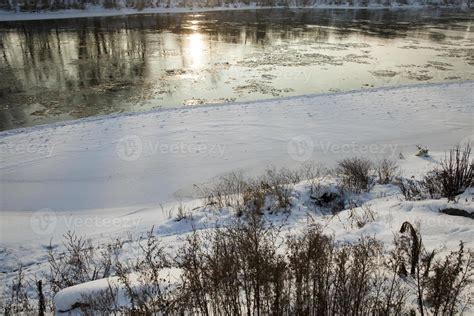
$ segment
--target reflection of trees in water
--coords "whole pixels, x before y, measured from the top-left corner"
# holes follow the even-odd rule
[[[97,27],[92,30],[83,29],[77,33],[77,55],[78,59],[76,64],[78,88],[87,88],[97,86],[106,83],[110,84],[114,83],[119,84],[123,84],[127,83],[132,84],[145,76],[145,66],[147,54],[147,39],[144,33],[133,30],[129,31],[125,30],[102,31]]]
[[[147,54],[147,35],[137,30],[117,29],[105,30],[98,24],[91,27],[84,25],[73,32],[65,30],[29,27],[25,26],[13,33],[2,33],[2,47],[3,60],[1,64],[10,65],[16,69],[21,69],[23,85],[30,87],[47,87],[51,84],[63,90],[70,89],[77,87],[83,88],[98,85],[105,81],[109,81],[143,76],[143,67]],[[71,86],[70,82],[78,82]]]
[[[0,49],[1,53],[0,60],[0,72],[1,76],[0,85],[0,101],[13,93],[19,92],[21,88],[21,84],[17,77],[17,76],[10,64],[8,48],[6,45],[7,39],[7,33],[0,32]],[[5,105],[0,102],[0,130],[10,129],[18,126],[12,123],[25,121],[26,114],[19,107],[9,107],[5,108]]]
[[[344,38],[351,34],[362,33],[366,36],[387,37],[405,36],[411,31],[415,37],[435,41],[443,41],[443,36],[428,32],[417,32],[421,24],[436,23],[439,28],[458,19],[446,14],[441,10],[394,10],[257,10],[245,11],[211,12],[198,14],[145,15],[135,16],[47,21],[5,22],[0,29],[0,67],[3,79],[0,85],[0,106],[7,104],[22,105],[20,97],[30,96],[36,99],[43,96],[42,101],[50,100],[53,92],[58,104],[46,106],[95,107],[99,114],[101,110],[113,112],[120,102],[124,101],[119,91],[126,90],[128,94],[138,94],[144,82],[157,79],[156,73],[169,67],[168,54],[179,59],[182,67],[187,67],[190,63],[187,37],[197,33],[201,34],[200,40],[208,61],[213,61],[213,42],[219,42],[262,46],[280,42],[304,41],[308,43],[317,42],[327,42],[331,37]],[[217,81],[219,73],[215,71],[211,80]],[[467,15],[461,15],[458,21],[465,21]],[[25,119],[16,113],[19,121]],[[74,116],[87,115],[74,112]],[[13,107],[1,111],[13,111]]]
[[[30,124],[24,116],[30,113],[21,115],[20,106],[23,112],[29,104],[38,103],[48,109],[44,111],[37,111],[39,115],[53,115],[64,111],[64,107],[88,107],[92,109],[70,112],[74,117],[88,116],[91,111],[97,113],[115,111],[113,108],[118,95],[114,96],[114,92],[121,90],[133,91],[133,87],[140,84],[142,79],[146,76],[147,40],[146,34],[138,30],[116,29],[104,29],[100,23],[95,22],[91,25],[85,24],[73,31],[47,27],[33,27],[25,25],[14,32],[0,32],[0,67],[2,74],[2,82],[0,86],[1,130],[16,125]],[[98,95],[109,92],[109,98],[105,99],[90,97],[91,93]]]
[[[0,32],[1,66],[10,65],[16,69],[21,69],[19,76],[25,89],[54,87],[59,90],[71,90],[97,86],[106,83],[130,81],[139,81],[146,77],[146,67],[148,56],[155,51],[167,46],[178,46],[178,50],[185,56],[184,42],[180,39],[158,35],[167,30],[180,35],[196,32],[187,27],[192,20],[201,20],[199,32],[206,33],[202,40],[247,44],[262,44],[275,42],[279,40],[288,41],[304,39],[320,42],[327,40],[330,35],[342,37],[357,31],[380,37],[392,37],[406,32],[415,27],[422,16],[424,20],[440,17],[441,13],[435,10],[421,13],[416,11],[360,10],[262,10],[251,12],[211,12],[197,16],[192,14],[154,15],[54,21],[9,22],[5,24],[8,29],[16,29],[16,32]],[[428,33],[421,33],[416,35],[433,40],[443,39]],[[306,25],[316,25],[320,27],[306,29]],[[148,44],[150,37],[154,40],[152,45]],[[398,24],[406,21],[411,22],[406,24]],[[171,45],[165,41],[172,41]]]

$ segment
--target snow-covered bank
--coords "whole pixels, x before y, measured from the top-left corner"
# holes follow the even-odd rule
[[[45,208],[56,211],[121,207],[154,203],[165,203],[196,196],[195,184],[199,185],[221,174],[238,169],[257,173],[269,164],[278,166],[294,165],[311,158],[330,165],[343,156],[369,155],[375,157],[398,155],[412,150],[416,144],[426,144],[433,150],[443,151],[472,134],[474,82],[465,83],[441,84],[289,98],[258,102],[176,109],[89,119],[0,133],[1,165],[1,204],[2,216],[10,216],[7,211],[34,211]],[[2,235],[9,229],[2,227]]]
[[[8,287],[12,282],[21,261],[28,279],[48,279],[48,250],[52,249],[59,257],[64,249],[60,242],[67,231],[74,231],[76,235],[90,238],[94,245],[98,245],[97,254],[111,246],[110,242],[120,240],[123,244],[120,249],[120,262],[132,264],[143,254],[143,245],[150,227],[154,227],[153,236],[157,237],[172,256],[182,247],[185,238],[195,229],[209,234],[217,224],[221,227],[235,220],[237,212],[231,207],[218,207],[206,200],[196,200],[178,205],[184,210],[181,216],[177,209],[178,204],[159,206],[146,206],[117,209],[74,212],[21,214],[20,218],[26,219],[23,223],[4,218],[15,231],[16,238],[9,240],[2,239],[0,243],[0,265],[2,269],[2,298],[9,297]],[[445,199],[406,200],[397,186],[393,184],[376,184],[369,192],[358,194],[345,192],[346,208],[333,216],[324,205],[319,204],[315,198],[327,192],[342,194],[337,185],[337,179],[331,173],[310,181],[305,180],[290,186],[290,204],[285,210],[281,209],[269,198],[265,205],[263,213],[266,220],[281,228],[283,233],[299,234],[312,222],[320,224],[326,234],[334,237],[337,243],[357,243],[362,236],[373,237],[382,243],[387,251],[393,247],[393,239],[402,224],[406,221],[418,226],[423,237],[423,243],[428,251],[436,250],[438,257],[456,249],[460,240],[464,241],[467,248],[472,250],[474,223],[470,218],[442,214],[441,209],[458,209],[472,215],[474,211],[472,200],[472,187],[456,198],[456,202],[449,202]],[[108,290],[111,284],[118,298],[114,306],[130,307],[130,301],[124,293],[124,288],[114,276],[108,279],[81,284],[94,279],[87,279],[61,287],[62,291],[55,296],[56,311],[73,310],[79,314],[80,302],[86,303],[100,291]],[[412,151],[406,153],[405,157],[393,160],[402,168],[401,176],[406,179],[419,179],[438,164],[444,153],[431,153],[429,157],[416,157]],[[134,287],[138,286],[136,277],[133,273],[128,277]],[[309,175],[301,169],[301,176]]]
[[[324,227],[324,233],[334,237],[339,244],[357,244],[362,237],[373,237],[382,242],[386,251],[393,248],[393,240],[402,224],[407,221],[419,227],[423,238],[423,244],[429,251],[436,250],[438,257],[449,253],[457,248],[460,240],[464,241],[467,249],[472,249],[472,235],[474,231],[474,221],[465,218],[440,214],[439,210],[453,205],[443,200],[404,201],[398,188],[393,185],[376,185],[370,192],[357,197],[363,206],[341,212],[336,216],[325,214],[316,206],[308,193],[309,185],[308,181],[304,181],[292,187],[291,206],[288,211],[274,214],[265,212],[264,218],[279,227],[282,223],[283,236],[302,234],[311,222],[317,223]],[[152,213],[148,213],[147,223],[156,225],[155,232],[171,252],[173,256],[185,242],[185,237],[195,229],[204,234],[211,232],[216,225],[223,225],[231,219],[235,219],[235,214],[227,208],[219,210],[205,207],[200,207],[189,212],[186,218],[179,220],[175,218],[159,221]],[[95,297],[108,291],[116,291],[114,303],[109,305],[110,309],[130,308],[131,298],[126,292],[124,283],[116,276],[68,287],[58,292],[54,298],[56,311],[65,311],[80,314],[80,307],[91,305],[91,297]],[[161,282],[172,286],[163,286],[167,293],[182,281],[183,274],[180,268],[160,270]],[[122,252],[121,261],[132,261],[141,254],[136,242],[131,242]],[[410,166],[422,169],[430,165],[429,161],[412,156],[401,162],[404,167]],[[455,207],[474,213],[474,205],[469,200],[472,190],[462,195]],[[135,290],[145,283],[137,281],[137,274],[128,275],[129,282]],[[320,182],[322,192],[334,189],[334,183],[327,179]],[[285,246],[281,244],[280,253],[289,254]],[[373,218],[363,218],[366,211],[373,215]],[[173,230],[175,235],[166,235],[167,230]],[[472,310],[467,310],[465,315],[471,315]],[[363,222],[356,222],[359,218]]]
[[[362,155],[377,158],[388,155],[401,170],[395,169],[387,182],[370,171],[374,181],[360,193],[345,190],[340,181],[342,175],[320,169],[317,173],[304,168],[296,173],[279,173],[272,169],[266,175],[280,175],[251,180],[241,185],[237,177],[230,179],[244,188],[238,196],[218,203],[227,185],[221,179],[210,186],[214,191],[204,190],[211,198],[161,204],[157,203],[137,206],[74,211],[43,209],[34,212],[21,210],[0,212],[0,262],[2,277],[1,298],[32,312],[38,299],[32,284],[22,286],[33,303],[26,308],[15,300],[10,284],[17,284],[18,268],[21,262],[27,280],[44,279],[46,297],[52,298],[51,291],[58,292],[54,298],[55,310],[80,315],[82,309],[105,308],[109,311],[133,307],[133,297],[149,284],[150,270],[140,264],[146,249],[154,249],[156,239],[171,258],[181,254],[187,238],[195,230],[207,235],[235,221],[241,201],[249,208],[243,212],[251,212],[256,202],[248,201],[248,190],[257,184],[253,192],[266,192],[259,209],[266,220],[280,229],[282,239],[303,234],[309,223],[316,223],[339,245],[355,245],[363,238],[374,238],[382,245],[384,261],[394,246],[394,237],[399,235],[400,227],[408,222],[418,228],[427,252],[435,251],[438,259],[457,249],[461,240],[468,251],[472,249],[474,228],[473,187],[469,188],[450,202],[445,198],[433,199],[422,193],[413,200],[402,193],[400,182],[421,179],[443,159],[445,153],[429,150],[429,156],[415,156],[416,146],[398,147],[389,143],[316,143],[315,134],[299,134],[286,142],[286,153],[292,159],[285,164],[291,168],[313,157],[315,149],[322,161],[326,152],[330,158],[329,164],[346,156]],[[412,106],[430,115],[430,119],[446,128],[429,137],[411,132],[400,136],[429,140],[431,150],[445,141],[449,144],[443,150],[449,149],[454,141],[437,137],[443,132],[454,137],[448,127],[462,116],[447,116],[450,112],[463,114],[472,120],[470,97],[454,98],[463,91],[471,91],[473,82],[454,85],[437,85],[296,98],[254,104],[235,104],[228,107],[203,107],[190,110],[199,120],[201,111],[207,111],[212,118],[227,119],[228,126],[209,121],[199,129],[207,133],[206,139],[211,140],[218,135],[229,137],[232,130],[235,144],[246,143],[253,154],[259,150],[249,143],[250,136],[239,130],[239,122],[257,139],[260,131],[262,139],[257,145],[271,145],[284,136],[278,133],[288,120],[304,130],[316,129],[319,134],[324,132],[319,125],[329,127],[320,119],[333,116],[331,133],[342,138],[348,131],[362,135],[368,132],[388,136],[383,127],[375,123],[380,119],[386,126],[385,113],[397,119],[391,131],[397,126],[406,129],[397,110],[407,112],[410,108],[403,105],[406,97],[420,103]],[[94,158],[83,154],[84,148],[76,153],[70,145],[65,147],[66,158],[57,157],[43,144],[43,153],[56,161],[61,170],[79,166],[84,158],[88,168],[101,159],[114,159],[105,143],[96,144],[94,140],[106,142],[96,131],[108,131],[114,124],[133,129],[135,134],[117,142],[112,137],[108,140],[118,157],[128,163],[140,163],[152,134],[161,128],[156,116],[164,111],[141,114],[94,119],[68,124],[40,127],[4,133],[1,141],[16,139],[25,152],[31,154],[40,147],[29,146],[26,142],[34,134],[40,137],[54,138],[57,129],[83,140],[99,155]],[[170,270],[165,266],[151,286],[179,292],[184,272],[181,267],[172,265]],[[92,244],[72,236],[71,243],[85,246],[83,255],[88,256],[85,273],[78,276],[69,272],[84,261],[65,249],[73,245],[62,238],[68,235],[89,238]],[[157,151],[171,155],[186,154],[195,156],[190,148],[207,149],[194,144],[174,146],[156,144]],[[275,147],[258,154],[262,167],[279,162],[284,156],[277,141]],[[167,119],[179,128],[173,132],[181,140],[180,133],[190,121],[186,116],[171,117],[179,110],[170,110]],[[39,159],[27,159],[18,155],[17,161],[7,164],[14,169],[34,163],[39,170],[45,164]],[[383,114],[363,106],[361,97],[380,106],[384,102],[374,97],[373,93],[390,101],[391,108],[380,107]],[[119,176],[110,176],[109,180],[110,190],[118,189],[117,198],[135,187],[120,187]],[[159,178],[166,170],[157,170],[157,186],[165,191],[171,178]],[[434,129],[411,111],[411,125]],[[309,123],[301,118],[302,113],[313,116],[329,105],[333,107]],[[423,103],[438,108],[444,104],[443,117],[427,110]],[[277,187],[287,193],[287,206],[281,206],[279,198]],[[112,270],[90,274],[101,269],[101,262],[114,262]],[[180,179],[182,183],[200,168],[185,170]],[[344,113],[354,105],[359,106],[359,111],[348,116]],[[63,182],[82,182],[80,173]],[[230,166],[241,163],[231,155],[226,163]],[[330,192],[338,203],[323,202]],[[446,215],[446,209],[458,211],[464,216]],[[373,112],[371,123],[358,118]],[[262,123],[263,116],[275,125],[276,129]],[[79,203],[82,191],[78,191],[74,200],[67,203]],[[214,111],[222,111],[233,116],[215,116]],[[408,297],[406,304],[415,308],[415,300]],[[44,180],[44,186],[35,189],[47,189],[52,181]],[[202,163],[203,159],[195,159],[209,171],[213,168]],[[438,89],[437,95],[426,93],[434,88]],[[73,162],[60,166],[77,154]],[[287,254],[285,245],[277,250]],[[124,265],[134,269],[116,270]],[[2,193],[9,183],[3,182]],[[460,141],[472,140],[468,135]],[[411,279],[403,281],[410,287]],[[84,129],[94,133],[84,135]],[[174,163],[183,163],[180,157]],[[276,159],[270,154],[277,151]],[[125,170],[132,173],[138,169]],[[54,199],[54,191],[49,198]]]
[[[0,10],[0,22],[15,21],[43,20],[100,17],[148,14],[185,13],[196,13],[226,11],[251,10],[272,9],[366,9],[424,9],[433,7],[435,6],[415,3],[411,4],[400,4],[394,3],[389,5],[379,4],[370,4],[365,6],[359,5],[341,4],[337,5],[323,4],[312,6],[297,6],[293,5],[287,6],[258,6],[254,4],[244,5],[240,3],[234,6],[223,7],[172,7],[168,8],[164,7],[146,8],[139,10],[131,8],[106,9],[102,7],[94,6],[90,6],[85,9],[71,9],[51,11],[46,10],[34,12],[17,12]],[[456,6],[442,6],[436,5],[435,8],[468,8],[464,5]]]
[[[313,198],[327,192],[340,192],[336,186],[337,180],[329,174],[315,181],[302,181],[290,186],[290,205],[285,209],[280,209],[271,197],[266,202],[262,212],[265,220],[280,228],[283,236],[303,234],[309,223],[316,223],[324,227],[324,233],[333,237],[338,244],[355,244],[363,237],[372,237],[383,243],[385,255],[394,247],[393,240],[403,223],[407,221],[419,228],[426,251],[436,250],[437,259],[457,249],[460,241],[464,241],[466,249],[473,249],[474,220],[468,218],[443,214],[441,210],[455,207],[473,215],[472,188],[457,197],[455,204],[444,199],[406,200],[395,184],[377,184],[367,192],[359,194],[348,192],[344,193],[347,208],[333,215]],[[1,243],[2,249],[0,262],[3,269],[4,285],[11,284],[18,262],[22,262],[29,277],[47,278],[48,268],[46,253],[50,246],[59,257],[64,248],[60,244],[60,234],[73,229],[78,236],[88,236],[96,246],[99,254],[111,241],[119,240],[124,242],[119,251],[119,261],[124,264],[133,264],[143,256],[144,243],[148,243],[146,232],[154,227],[152,236],[161,242],[171,256],[175,256],[180,250],[189,234],[194,230],[207,234],[212,232],[216,226],[222,227],[236,219],[236,211],[231,207],[212,206],[201,199],[183,204],[184,216],[175,212],[165,213],[169,206],[150,206],[139,209],[117,210],[55,214],[57,222],[38,223],[30,221],[31,227],[16,231],[19,239],[24,239],[21,243]],[[93,297],[100,300],[100,294],[110,290],[116,297],[111,307],[117,309],[123,307],[130,308],[131,297],[127,293],[123,281],[112,274],[110,278],[98,280],[89,279],[63,286],[54,299],[56,311],[71,311],[79,316],[81,307],[87,307]],[[420,178],[437,164],[443,153],[431,153],[429,157],[419,157],[407,152],[405,158],[395,160],[402,170],[402,178]],[[160,281],[173,286],[182,280],[177,277],[180,273],[178,269],[160,271]],[[127,277],[133,288],[139,289],[145,280],[132,273]],[[115,227],[113,219],[123,223],[135,221],[135,227]],[[76,221],[63,221],[73,217]],[[312,190],[317,182],[317,192]],[[286,254],[284,245],[280,251]],[[97,217],[97,222],[88,221]],[[38,215],[29,216],[34,219]]]

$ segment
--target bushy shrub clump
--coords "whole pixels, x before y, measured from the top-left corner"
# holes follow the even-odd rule
[[[373,183],[373,179],[370,173],[372,169],[373,164],[369,159],[356,157],[354,158],[347,158],[339,161],[337,166],[336,171],[340,178],[341,186],[346,190],[358,193],[369,190]]]
[[[428,198],[446,198],[450,201],[454,201],[457,195],[461,194],[468,188],[474,186],[474,162],[470,157],[471,149],[469,145],[463,148],[458,145],[449,151],[441,161],[439,165],[427,173],[422,180],[408,179],[399,179],[398,184],[406,200],[418,200]]]
[[[474,184],[474,162],[470,158],[471,149],[469,145],[462,149],[459,145],[450,150],[448,154],[440,161],[440,166],[434,169],[426,175],[423,181],[423,186],[432,198],[437,198],[444,197],[451,201],[453,201],[457,195],[463,193],[466,189]]]

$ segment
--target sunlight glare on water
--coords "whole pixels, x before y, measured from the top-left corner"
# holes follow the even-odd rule
[[[272,9],[213,12],[198,14],[148,14],[135,16],[0,23],[0,109],[0,131],[9,129],[113,113],[144,111],[164,107],[175,107],[248,101],[280,97],[412,84],[474,80],[474,35],[471,31],[472,11],[432,9],[414,10],[367,10],[327,9],[309,10]]]

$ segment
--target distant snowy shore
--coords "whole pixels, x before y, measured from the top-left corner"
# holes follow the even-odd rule
[[[258,6],[254,3],[249,5],[239,4],[228,6],[204,7],[163,7],[145,8],[141,10],[133,8],[127,8],[107,9],[101,6],[89,6],[84,9],[45,10],[41,10],[34,12],[16,12],[12,10],[0,10],[0,22],[37,20],[62,19],[119,16],[145,14],[188,13],[196,13],[226,11],[252,10],[273,9],[368,9],[412,9],[441,8],[467,8],[467,4],[454,5],[422,4],[415,2],[411,4],[400,4],[395,2],[392,4],[378,4],[358,5],[342,4],[334,5],[322,4],[311,6],[300,6],[296,5],[286,6]]]

